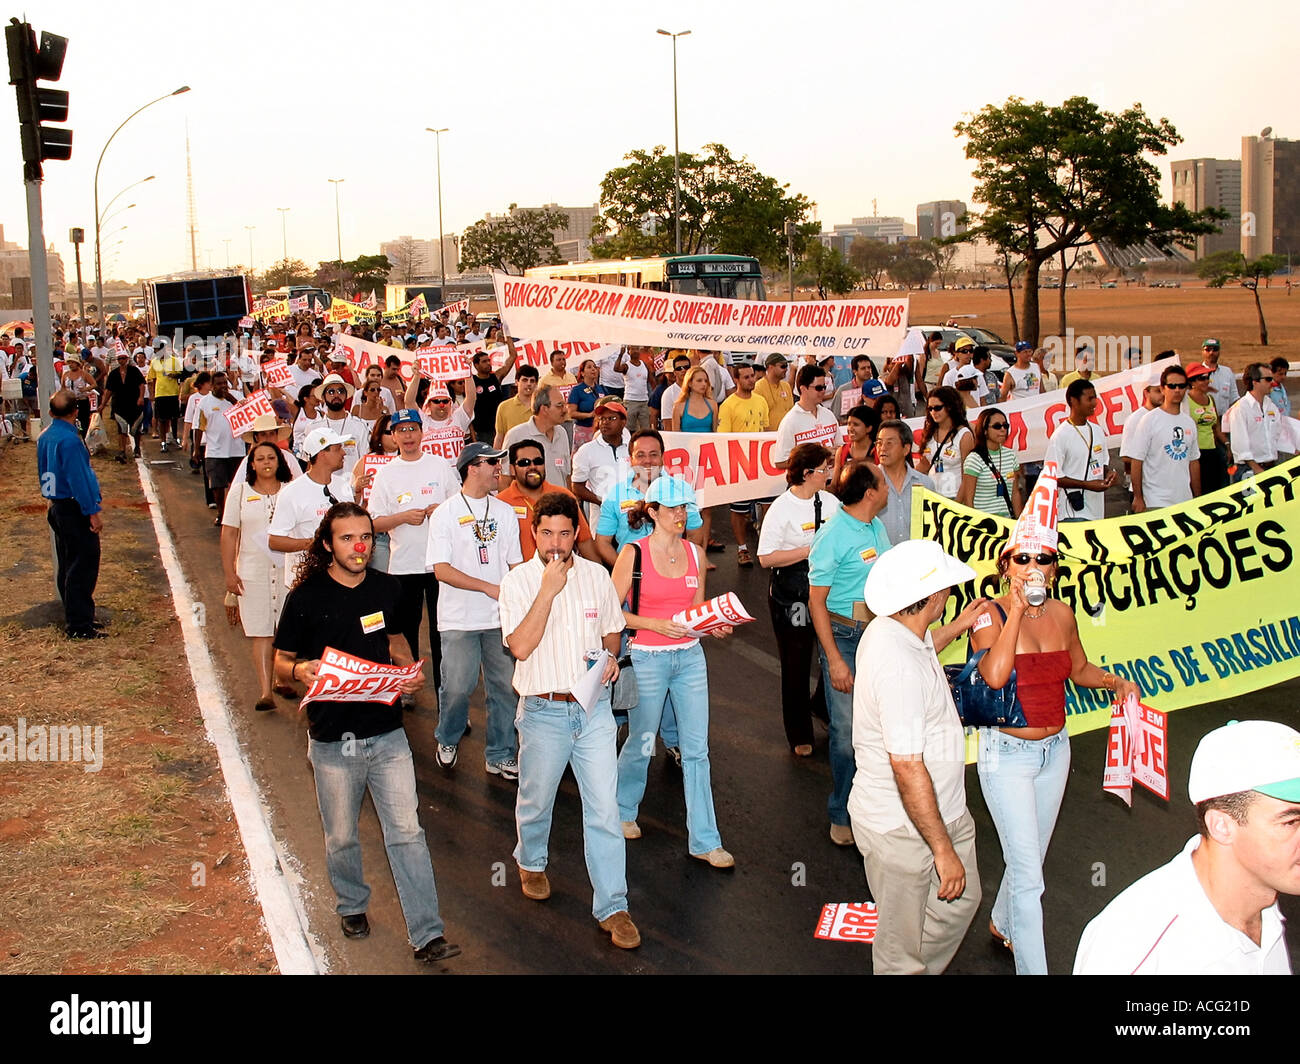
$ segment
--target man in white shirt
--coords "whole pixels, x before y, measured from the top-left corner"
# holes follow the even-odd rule
[[[1150,384],[1143,389],[1142,405],[1126,418],[1121,435],[1120,451],[1126,473],[1130,473],[1132,444],[1138,427],[1149,412],[1159,407],[1163,401],[1163,388],[1157,384]]]
[[[611,353],[596,363],[599,371],[598,384],[607,394],[619,399],[623,399],[625,388],[624,372],[617,368],[623,356],[623,348]]]
[[[1272,385],[1271,375],[1265,364],[1256,362],[1247,366],[1243,374],[1243,383],[1248,391],[1223,415],[1223,429],[1227,433],[1233,460],[1237,468],[1233,480],[1238,482],[1249,474],[1262,473],[1276,462],[1278,454],[1278,437],[1281,426],[1281,415],[1269,395]]]
[[[796,380],[798,400],[781,421],[777,431],[777,438],[771,456],[776,467],[784,469],[793,448],[801,443],[814,443],[834,449],[839,437],[839,423],[835,415],[823,406],[822,402],[829,387],[829,379],[822,368],[814,364],[801,366]]]
[[[660,426],[663,431],[670,431],[675,427],[671,425],[672,412],[677,398],[681,391],[682,384],[691,367],[690,358],[686,355],[679,353],[673,357],[672,363],[673,381],[662,393],[659,412]]]
[[[1087,380],[1075,379],[1066,390],[1069,415],[1057,428],[1049,440],[1045,461],[1056,461],[1059,472],[1058,522],[1099,520],[1105,517],[1105,493],[1118,477],[1115,472],[1107,472],[1108,458],[1104,431],[1090,421],[1098,402],[1095,387]]]
[[[1202,347],[1202,362],[1210,371],[1210,392],[1218,415],[1222,417],[1238,399],[1238,394],[1235,375],[1230,367],[1220,364],[1221,349],[1219,339],[1210,337],[1204,341]]]
[[[293,394],[296,395],[301,388],[306,386],[322,379],[323,375],[315,364],[313,347],[309,346],[303,346],[297,352],[297,360],[288,366],[288,370],[294,380]]]
[[[1203,736],[1191,761],[1188,791],[1197,812],[1199,831],[1173,860],[1138,880],[1109,903],[1084,929],[1076,957],[1073,974],[1230,975],[1292,974],[1277,894],[1300,895],[1300,732],[1277,722],[1234,721]]]
[[[308,548],[326,512],[336,503],[354,501],[350,481],[339,486],[332,483],[332,475],[342,466],[344,439],[316,426],[307,432],[303,441],[303,449],[309,464],[306,472],[282,487],[278,494],[275,510],[268,528],[268,548],[286,554],[284,569],[286,587],[292,588],[295,582],[297,565]]]
[[[865,602],[875,616],[859,642],[853,700],[853,740],[856,768],[848,803],[853,838],[862,852],[869,888],[879,910],[872,956],[874,974],[941,974],[957,951],[982,900],[973,821],[966,807],[964,733],[937,653],[984,611],[979,599],[953,622],[932,634],[929,627],[942,617],[951,586],[973,579],[976,573],[928,540],[909,540],[890,549],[870,568],[865,585]]]
[[[729,392],[735,389],[735,384],[730,374],[719,361],[721,355],[708,351],[691,350],[690,359],[693,366],[701,366],[709,377],[713,398],[719,404],[724,400]]]
[[[350,438],[353,442],[345,445],[343,465],[335,476],[335,484],[349,483],[353,469],[362,454],[367,449],[370,436],[369,426],[349,412],[355,390],[341,375],[330,373],[314,390],[315,397],[324,405],[324,410],[316,423],[344,439]]]
[[[514,727],[516,702],[511,690],[513,661],[503,642],[498,600],[501,580],[509,569],[522,562],[518,522],[513,507],[491,495],[505,452],[493,450],[490,444],[478,442],[466,446],[458,458],[459,491],[430,518],[425,566],[432,569],[440,585],[437,620],[444,661],[439,689],[436,763],[447,772],[454,768],[468,719],[469,699],[482,673],[487,711],[486,772],[510,780],[518,780],[518,743]]]
[[[542,497],[533,513],[535,555],[503,577],[499,600],[503,638],[516,660],[513,685],[519,696],[519,790],[516,811],[518,844],[514,852],[525,897],[538,901],[549,899],[551,888],[545,870],[555,797],[566,767],[573,767],[583,812],[584,853],[593,890],[593,915],[617,948],[630,949],[640,946],[640,934],[628,915],[625,842],[619,821],[617,798],[616,728],[610,705],[610,685],[618,676],[617,658],[624,619],[612,581],[602,566],[573,555],[579,517],[576,500],[553,492]],[[608,652],[597,699],[587,712],[572,693],[586,677],[591,653]]]
[[[601,398],[595,407],[594,418],[597,435],[578,449],[573,458],[573,492],[577,498],[588,504],[588,521],[597,521],[600,507],[609,491],[629,473],[630,465],[628,449],[627,411],[620,401]]]
[[[650,369],[647,365],[647,348],[633,347],[623,349],[614,367],[623,377],[624,382],[623,403],[628,412],[627,421],[629,432],[651,427],[648,406]]]
[[[1199,449],[1197,428],[1190,416],[1181,411],[1187,388],[1187,376],[1181,366],[1169,366],[1162,373],[1163,402],[1160,408],[1147,412],[1130,440],[1127,455],[1131,462],[1133,495],[1132,512],[1137,513],[1189,501],[1200,493]]]
[[[243,441],[234,436],[225,413],[234,406],[236,396],[231,392],[227,375],[223,370],[212,374],[212,391],[202,398],[197,407],[197,426],[202,428],[202,445],[204,449],[204,465],[208,483],[212,491],[218,514],[215,524],[220,525],[220,514],[224,512],[225,498],[236,468],[240,465],[245,453]]]
[[[542,444],[546,461],[546,482],[568,489],[572,470],[572,462],[569,438],[562,425],[567,412],[567,406],[557,386],[543,385],[538,388],[533,399],[533,417],[509,430],[505,435],[502,446],[507,451],[517,442],[523,439],[534,439]]]
[[[442,657],[438,620],[439,582],[428,566],[429,519],[439,506],[459,491],[459,480],[447,459],[422,452],[423,421],[418,411],[404,408],[394,414],[389,422],[399,454],[376,472],[370,491],[369,506],[376,532],[388,532],[390,540],[388,571],[401,585],[398,631],[407,639],[413,659],[419,659],[419,636],[426,604],[430,621],[431,674],[436,688],[440,682]]]
[[[1015,344],[1015,363],[1005,371],[999,400],[1004,403],[1033,397],[1043,392],[1043,381],[1039,368],[1032,363],[1031,359],[1034,352],[1033,345],[1027,341],[1021,340]]]

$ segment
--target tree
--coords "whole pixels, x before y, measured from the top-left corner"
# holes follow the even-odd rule
[[[941,288],[945,288],[951,278],[953,271],[952,267],[959,250],[958,242],[952,239],[932,238],[924,246],[924,253],[933,265]]]
[[[1072,97],[1056,108],[1011,97],[1003,107],[987,105],[975,115],[956,124],[955,131],[967,139],[966,156],[977,162],[975,200],[988,205],[963,237],[983,237],[999,249],[1025,259],[1025,280],[1021,317],[1026,339],[1036,344],[1039,336],[1039,272],[1042,264],[1069,248],[1088,246],[1103,238],[1125,247],[1147,239],[1163,250],[1219,230],[1215,223],[1228,215],[1215,207],[1192,213],[1183,204],[1161,204],[1158,168],[1144,156],[1162,156],[1182,139],[1166,118],[1153,123],[1138,104],[1119,114],[1103,111],[1084,97]]]
[[[1228,250],[1209,255],[1198,265],[1198,275],[1206,280],[1209,287],[1222,288],[1227,282],[1235,280],[1253,293],[1257,312],[1261,346],[1268,346],[1268,332],[1258,291],[1260,281],[1268,278],[1286,265],[1285,256],[1266,254],[1249,261],[1240,252]]]
[[[1101,279],[1107,274],[1109,267],[1103,262],[1099,260],[1092,250],[1084,249],[1079,255],[1077,266],[1095,283],[1100,283]]]
[[[313,273],[303,261],[298,259],[285,259],[273,264],[262,276],[262,291],[268,291],[291,285],[305,285],[313,283]]]
[[[520,209],[512,203],[506,216],[479,221],[465,230],[460,246],[460,271],[466,271],[481,267],[488,267],[508,273],[520,273],[535,266],[558,262],[561,256],[554,240],[554,232],[568,228],[569,220],[565,212],[548,209]]]
[[[386,285],[388,275],[392,268],[390,261],[385,254],[377,255],[361,255],[357,259],[346,262],[343,265],[347,273],[350,286],[356,291],[366,291]]]
[[[828,293],[843,295],[849,293],[861,278],[855,269],[846,261],[841,253],[817,241],[810,243],[800,265],[801,274],[816,285],[820,299],[826,299]]]
[[[418,272],[417,268],[418,252],[416,241],[411,237],[404,237],[397,242],[392,269],[389,276],[390,283],[409,284],[416,280]]]
[[[896,246],[886,242],[857,236],[849,246],[849,261],[860,273],[870,289],[879,289],[885,274],[896,257]]]
[[[711,252],[752,256],[773,267],[787,262],[786,221],[797,223],[793,251],[802,258],[820,227],[816,221],[804,221],[815,205],[804,196],[787,194],[788,185],[762,173],[744,157],[735,158],[723,144],[706,144],[704,154],[682,153],[679,157],[681,181],[680,215],[683,254]],[[624,156],[627,164],[609,171],[601,182],[600,215],[594,220],[591,233],[594,258],[673,254],[675,246],[673,157],[661,144],[648,151],[637,149]]]
[[[896,246],[896,255],[888,271],[891,278],[897,283],[901,283],[908,288],[919,287],[927,283],[936,270],[934,264],[927,256],[928,249],[922,246],[909,243],[903,243]]]

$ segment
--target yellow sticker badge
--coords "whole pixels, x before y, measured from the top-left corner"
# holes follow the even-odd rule
[[[620,502],[620,510],[624,512],[628,511],[638,505],[639,500],[624,500]]]
[[[877,556],[877,552],[875,548],[864,548],[860,553],[861,560],[865,563],[871,562],[875,560]]]
[[[462,515],[458,520],[458,524],[462,526],[472,523],[477,519],[471,514]]]
[[[801,531],[815,531],[816,527],[815,522],[804,522],[801,526]]]
[[[513,509],[518,518],[527,518],[527,507],[523,506],[514,506]]]
[[[397,497],[396,503],[400,505],[411,502],[413,498],[413,494],[409,492],[402,492]]]
[[[370,634],[385,628],[385,623],[383,611],[379,611],[374,613],[361,616],[360,619],[364,634]]]

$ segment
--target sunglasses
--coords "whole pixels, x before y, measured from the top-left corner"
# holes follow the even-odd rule
[[[1007,422],[995,422],[993,423],[989,423],[987,427],[990,430],[1006,430],[1010,427]]]
[[[1185,390],[1188,386],[1187,382],[1182,382],[1180,383],[1168,383],[1163,386],[1167,388],[1179,390]]]
[[[820,392],[824,392],[827,390],[827,386],[823,384],[809,386],[812,390]]]
[[[347,395],[346,389],[340,388],[328,388],[323,391],[323,395]]]
[[[500,458],[484,458],[472,463],[479,466],[486,465],[494,467],[498,466],[500,462]]]
[[[516,459],[513,464],[516,469],[523,468],[537,467],[541,468],[545,466],[545,458],[537,458],[535,459]]]
[[[932,405],[927,407],[927,411],[931,413],[936,413],[944,411],[946,408],[941,405]]]
[[[1054,564],[1056,560],[1055,555],[1048,553],[1041,553],[1034,555],[1026,553],[1019,553],[1012,556],[1012,561],[1018,565],[1027,565],[1034,561],[1041,566],[1046,566]]]
[[[452,402],[450,398],[437,398],[430,401],[432,405],[448,405]]]

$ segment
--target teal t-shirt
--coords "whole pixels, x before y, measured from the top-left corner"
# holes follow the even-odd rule
[[[853,603],[863,601],[866,576],[876,559],[891,547],[885,527],[878,517],[866,524],[840,508],[827,520],[815,537],[809,558],[809,584],[828,588],[827,609],[831,612],[851,617]]]

